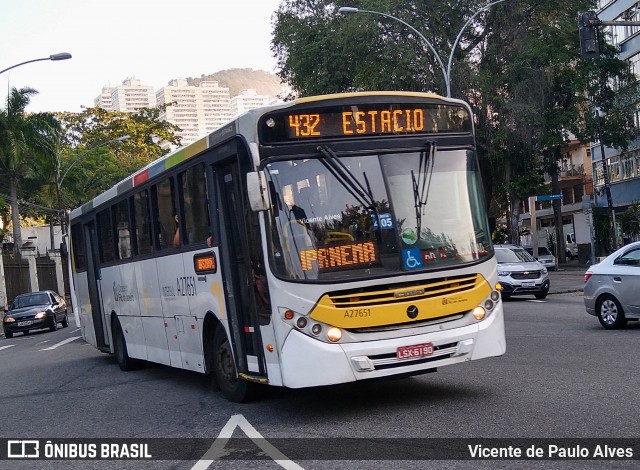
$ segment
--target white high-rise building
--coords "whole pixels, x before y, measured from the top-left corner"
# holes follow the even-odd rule
[[[142,108],[150,108],[156,106],[156,96],[153,87],[148,85],[142,85],[139,80],[134,77],[129,77],[123,81],[122,85],[112,88],[112,110],[127,112],[132,112]]]
[[[236,117],[249,110],[268,105],[273,99],[264,95],[259,95],[255,89],[244,89],[236,96],[231,99],[231,106],[232,116]]]
[[[204,81],[199,85],[202,91],[203,107],[205,120],[204,124],[203,134],[207,134],[220,127],[232,119],[232,113],[230,103],[231,98],[228,87],[221,87],[217,81]]]
[[[219,86],[218,81],[202,81],[199,86],[189,85],[185,79],[173,79],[167,85],[156,92],[156,101],[158,105],[169,104],[164,112],[160,113],[160,118],[178,126],[181,130],[178,134],[182,139],[182,145],[186,145],[194,141],[219,127],[231,119],[229,88]]]
[[[109,86],[104,86],[102,89],[101,94],[97,96],[94,100],[94,105],[101,108],[109,110],[113,110],[112,96],[113,88]]]

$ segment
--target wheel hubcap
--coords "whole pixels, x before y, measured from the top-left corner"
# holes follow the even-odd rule
[[[602,303],[600,311],[601,312],[601,316],[604,322],[608,324],[612,324],[616,321],[618,314],[617,308],[616,304],[612,301],[607,299]]]

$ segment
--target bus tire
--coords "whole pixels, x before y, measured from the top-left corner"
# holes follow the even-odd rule
[[[115,321],[113,325],[114,345],[114,352],[117,364],[122,371],[129,371],[135,369],[135,361],[131,358],[128,355],[125,337],[121,327],[118,321]]]
[[[238,377],[237,370],[231,346],[223,327],[219,326],[215,331],[213,341],[213,372],[216,383],[225,398],[232,402],[239,403],[245,403],[255,398],[258,385]]]

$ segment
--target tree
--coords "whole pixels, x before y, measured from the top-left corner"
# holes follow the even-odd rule
[[[55,154],[56,144],[59,140],[61,129],[59,123],[51,113],[44,113],[28,114],[26,110],[31,97],[38,92],[31,88],[24,88],[20,89],[12,88],[7,99],[6,109],[0,110],[0,167],[9,180],[10,192],[9,199],[11,207],[14,243],[14,254],[19,255],[22,244],[18,198],[20,179],[31,164],[38,158],[50,158]]]
[[[640,236],[640,202],[637,201],[632,204],[623,212],[619,214],[618,219],[622,228],[623,233],[629,237],[637,240]]]
[[[444,94],[444,81],[441,69],[434,56],[421,39],[399,22],[370,14],[344,16],[337,13],[337,3],[325,0],[285,0],[280,6],[275,16],[272,50],[277,59],[280,78],[291,85],[300,96],[365,90],[438,91]],[[446,1],[421,0],[400,2],[388,0],[368,1],[349,1],[350,6],[391,14],[412,24],[427,37],[441,55],[448,54],[452,43],[465,20],[464,13],[476,10],[480,2],[472,0]],[[481,36],[474,27],[467,28],[456,57],[462,57],[479,42]]]
[[[80,113],[57,113],[65,131],[65,144],[59,155],[59,167],[62,174],[73,164],[72,169],[63,180],[64,207],[74,207],[94,197],[127,176],[169,152],[162,144],[180,145],[180,138],[175,134],[180,128],[168,122],[159,120],[159,116],[164,106],[154,108],[144,108],[132,113],[106,110],[98,107],[88,108]],[[115,142],[123,136],[129,136],[127,140]]]
[[[577,0],[572,2],[511,0],[495,5],[477,16],[463,32],[459,47],[455,52],[451,79],[453,96],[463,98],[471,104],[475,116],[478,153],[488,205],[496,216],[506,212],[510,214],[511,241],[518,242],[517,224],[522,200],[539,190],[542,173],[548,173],[557,188],[557,160],[571,132],[582,142],[595,141],[596,128],[589,112],[594,105],[609,111],[603,127],[603,140],[607,145],[624,146],[633,136],[628,103],[634,103],[635,85],[624,61],[616,59],[614,48],[601,44],[602,58],[591,61],[581,60],[577,22],[578,12],[592,9],[592,0]],[[301,95],[366,90],[444,91],[442,73],[423,42],[399,22],[364,13],[345,17],[338,15],[335,2],[321,0],[285,0],[276,13],[272,49],[281,70],[279,75]],[[487,3],[467,0],[448,1],[408,0],[400,2],[387,0],[353,0],[349,6],[391,14],[416,27],[445,59],[455,38],[467,19]],[[628,99],[619,99],[623,94],[612,84],[624,84],[632,96]],[[558,204],[555,208],[560,219]]]

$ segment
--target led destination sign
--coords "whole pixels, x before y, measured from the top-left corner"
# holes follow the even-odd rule
[[[455,105],[433,105],[421,103],[419,104],[376,104],[328,107],[275,113],[264,118],[260,124],[262,141],[268,143],[304,140],[333,137],[352,137],[465,132],[472,132],[471,117],[465,108]]]
[[[374,263],[377,261],[376,248],[373,242],[364,242],[362,243],[354,243],[322,248],[300,251],[300,262],[303,271],[308,271],[313,269],[315,264],[318,270],[323,270],[333,268],[355,267]]]

